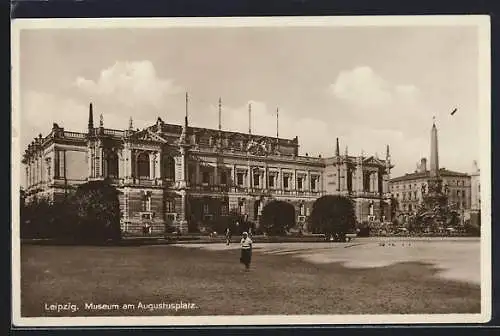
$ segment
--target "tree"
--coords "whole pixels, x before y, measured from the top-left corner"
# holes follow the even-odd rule
[[[270,235],[284,235],[291,228],[295,225],[295,209],[293,205],[285,201],[273,200],[268,203],[264,206],[260,220],[261,226],[266,233]]]
[[[91,181],[79,186],[71,202],[77,218],[78,226],[77,234],[79,239],[89,242],[102,242],[109,239],[116,240],[121,239],[120,216],[120,208],[118,196],[119,192],[108,181]]]
[[[313,232],[322,233],[329,235],[342,235],[354,231],[356,221],[354,207],[351,199],[343,196],[328,195],[320,198],[314,202],[310,218],[312,228]]]
[[[55,239],[62,240],[73,239],[79,236],[79,221],[77,209],[74,200],[73,196],[68,196],[63,199],[52,202],[50,206],[50,215],[49,224],[51,233],[50,237]]]
[[[24,202],[24,198],[21,202],[20,215],[20,233],[22,238],[51,238],[52,236],[51,218],[52,214],[51,204],[48,199],[41,197],[33,197],[30,202]]]
[[[391,197],[391,218],[396,218],[397,213],[400,206],[400,204],[397,198],[393,197]]]

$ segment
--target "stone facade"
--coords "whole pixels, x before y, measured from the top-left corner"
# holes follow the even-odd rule
[[[39,135],[28,147],[24,156],[28,200],[35,195],[56,199],[61,197],[75,186],[91,180],[109,179],[120,192],[122,230],[128,232],[140,232],[146,222],[150,224],[153,232],[163,232],[168,224],[185,232],[190,227],[195,227],[232,211],[239,213],[257,225],[264,205],[274,199],[286,201],[294,205],[298,222],[302,229],[307,230],[307,219],[311,212],[314,201],[321,196],[329,194],[350,196],[354,201],[358,221],[390,220],[391,209],[389,184],[391,165],[388,146],[385,161],[372,156],[340,154],[338,140],[335,155],[327,158],[300,155],[298,138],[286,139],[188,126],[187,117],[183,126],[164,123],[160,118],[151,126],[141,130],[133,129],[131,120],[128,130],[105,129],[101,118],[99,127],[94,127],[92,103],[89,110],[89,122],[87,134],[68,131],[54,123],[50,134],[45,137]]]
[[[406,174],[402,176],[394,178],[390,181],[390,190],[394,198],[397,202],[396,213],[398,217],[414,213],[422,202],[424,194],[428,191],[428,183],[431,176],[430,170],[428,170],[426,166],[427,159],[423,158],[418,168],[415,172]],[[452,206],[465,211],[471,209],[471,176],[465,173],[456,172],[441,168],[439,171],[439,176],[441,180],[443,191],[448,197],[448,203]]]

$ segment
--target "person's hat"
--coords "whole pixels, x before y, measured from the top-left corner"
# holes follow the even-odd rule
[[[248,233],[247,232],[243,232],[243,235],[248,235]]]

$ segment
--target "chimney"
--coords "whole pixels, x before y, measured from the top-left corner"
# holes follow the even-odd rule
[[[425,158],[421,158],[420,168],[420,172],[423,173],[427,171],[427,159]]]

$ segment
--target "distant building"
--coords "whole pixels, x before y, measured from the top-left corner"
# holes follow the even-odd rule
[[[420,166],[418,170],[412,173],[408,173],[402,176],[391,179],[390,184],[390,188],[392,195],[397,202],[396,213],[397,215],[414,213],[418,208],[419,204],[423,201],[423,195],[428,188],[428,181],[431,176],[425,165],[426,159],[423,158]],[[471,208],[471,176],[465,173],[457,172],[441,168],[439,172],[443,185],[444,193],[448,195],[448,201],[449,205],[455,206],[459,209],[467,210]]]
[[[36,196],[44,196],[52,200],[61,198],[75,186],[93,180],[108,179],[120,192],[121,220],[122,230],[128,232],[141,232],[144,221],[150,223],[153,232],[163,232],[167,226],[173,226],[184,232],[189,228],[199,227],[231,212],[236,212],[258,225],[263,206],[272,199],[287,201],[295,206],[297,223],[304,229],[314,201],[321,196],[329,194],[347,196],[353,198],[358,221],[372,220],[390,220],[391,210],[389,184],[391,165],[388,145],[385,161],[374,156],[354,156],[340,152],[337,138],[335,155],[326,158],[300,155],[298,138],[286,139],[252,134],[249,122],[249,133],[222,131],[220,124],[220,106],[219,102],[219,130],[188,126],[187,105],[184,125],[167,124],[160,118],[152,125],[141,130],[133,128],[131,119],[127,130],[105,129],[102,114],[98,128],[94,126],[92,103],[89,109],[88,129],[86,133],[68,131],[54,122],[51,132],[43,138],[41,134],[27,147],[23,159],[26,171],[27,200]]]
[[[439,168],[438,133],[434,122],[431,131],[431,163],[429,169],[427,169],[427,158],[422,158],[416,170],[412,173],[408,173],[402,176],[391,179],[390,184],[390,190],[393,198],[396,200],[395,211],[397,217],[411,215],[415,213],[424,199],[424,195],[432,189],[446,195],[449,206],[458,210],[462,210],[462,215],[471,208],[471,176],[465,173],[457,172],[443,168]]]
[[[480,170],[478,166],[476,161],[474,161],[473,166],[474,164],[473,169],[470,175],[471,175],[471,210],[475,210],[479,211],[481,208],[481,200],[480,193],[481,189],[480,180]]]

